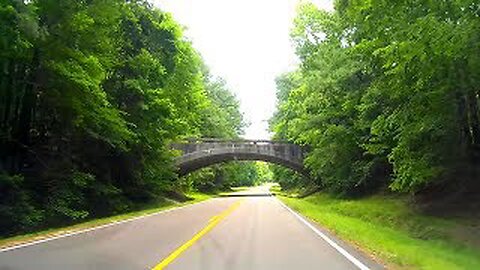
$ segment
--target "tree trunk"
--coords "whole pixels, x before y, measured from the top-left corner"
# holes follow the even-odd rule
[[[468,96],[469,114],[468,112],[470,123],[470,129],[472,144],[478,146],[480,143],[480,121],[478,115],[478,99],[475,93],[474,92],[470,92],[469,91]]]

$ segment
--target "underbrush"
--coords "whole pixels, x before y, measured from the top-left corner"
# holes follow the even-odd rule
[[[94,219],[87,221],[64,227],[56,227],[21,235],[4,237],[0,237],[0,248],[11,246],[61,235],[83,230],[111,223],[118,222],[129,219],[158,212],[163,210],[195,203],[203,201],[211,198],[215,195],[200,193],[189,193],[181,202],[170,199],[164,199],[137,207],[134,211],[102,218]]]

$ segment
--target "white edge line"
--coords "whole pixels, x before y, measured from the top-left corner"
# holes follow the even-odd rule
[[[341,254],[345,257],[352,263],[360,269],[363,270],[370,270],[370,268],[369,268],[340,246],[323,233],[316,228],[309,222],[307,221],[301,216],[281,201],[280,199],[276,198],[278,202],[298,219],[313,231]]]
[[[55,240],[88,232],[105,228],[130,222],[149,217],[170,212],[188,207],[189,207],[204,203],[215,198],[211,198],[200,202],[185,205],[168,209],[162,210],[158,212],[153,213],[127,219],[113,222],[98,226],[68,233],[62,234],[55,236],[47,238],[21,244],[15,245],[10,247],[2,248],[0,249],[0,253],[22,248],[43,243]]]

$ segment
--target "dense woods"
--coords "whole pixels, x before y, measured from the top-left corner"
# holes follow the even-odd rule
[[[280,76],[277,80],[278,109],[270,123],[277,139],[285,139],[311,147],[305,164],[312,172],[313,184],[341,194],[358,194],[384,188],[399,192],[419,193],[431,191],[474,193],[478,190],[480,147],[479,97],[480,67],[480,4],[471,0],[441,1],[407,0],[403,1],[375,0],[371,1],[336,0],[334,13],[317,9],[313,4],[300,5],[291,35],[301,64],[297,70]],[[284,186],[306,183],[292,181],[291,172],[275,167],[274,173]]]
[[[165,196],[176,196],[192,189],[213,190],[239,184],[227,177],[236,169],[249,173],[256,170],[255,163],[238,163],[206,169],[185,179],[177,179],[172,163],[173,154],[168,146],[171,141],[192,137],[235,138],[241,134],[244,123],[237,99],[231,94],[222,80],[211,75],[198,54],[182,33],[182,28],[167,14],[153,7],[146,1],[98,0],[88,1],[66,0],[36,0],[32,1],[0,0],[0,235],[59,225],[88,218],[126,211]]]
[[[194,190],[212,192],[238,185],[249,185],[272,178],[265,164],[247,162],[233,162],[202,169],[183,178],[178,178],[172,163],[174,154],[169,147],[170,142],[193,137],[237,138],[242,134],[245,123],[237,100],[223,80],[213,75],[170,14],[158,10],[146,1],[102,0],[81,1],[73,0],[0,0],[0,235],[29,231],[127,211],[164,197],[182,198],[184,193]],[[300,62],[298,69],[277,77],[277,111],[269,123],[276,139],[290,141],[304,146],[309,152],[304,164],[312,174],[309,180],[281,167],[271,166],[275,178],[285,189],[299,186],[324,188],[339,194],[355,195],[387,188],[395,192],[419,193],[438,192],[458,193],[465,198],[479,190],[480,164],[480,4],[472,0],[438,1],[414,0],[392,1],[336,0],[334,12],[321,11],[311,3],[300,4],[291,34]]]

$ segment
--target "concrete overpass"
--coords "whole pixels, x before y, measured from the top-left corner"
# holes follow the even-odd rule
[[[283,142],[264,140],[240,140],[202,139],[191,139],[185,142],[172,144],[173,149],[181,151],[181,155],[176,158],[175,163],[179,170],[178,171],[180,176],[185,175],[195,170],[215,164],[235,160],[253,160],[264,161],[282,165],[303,174],[307,174],[303,165],[304,151],[299,145]]]

